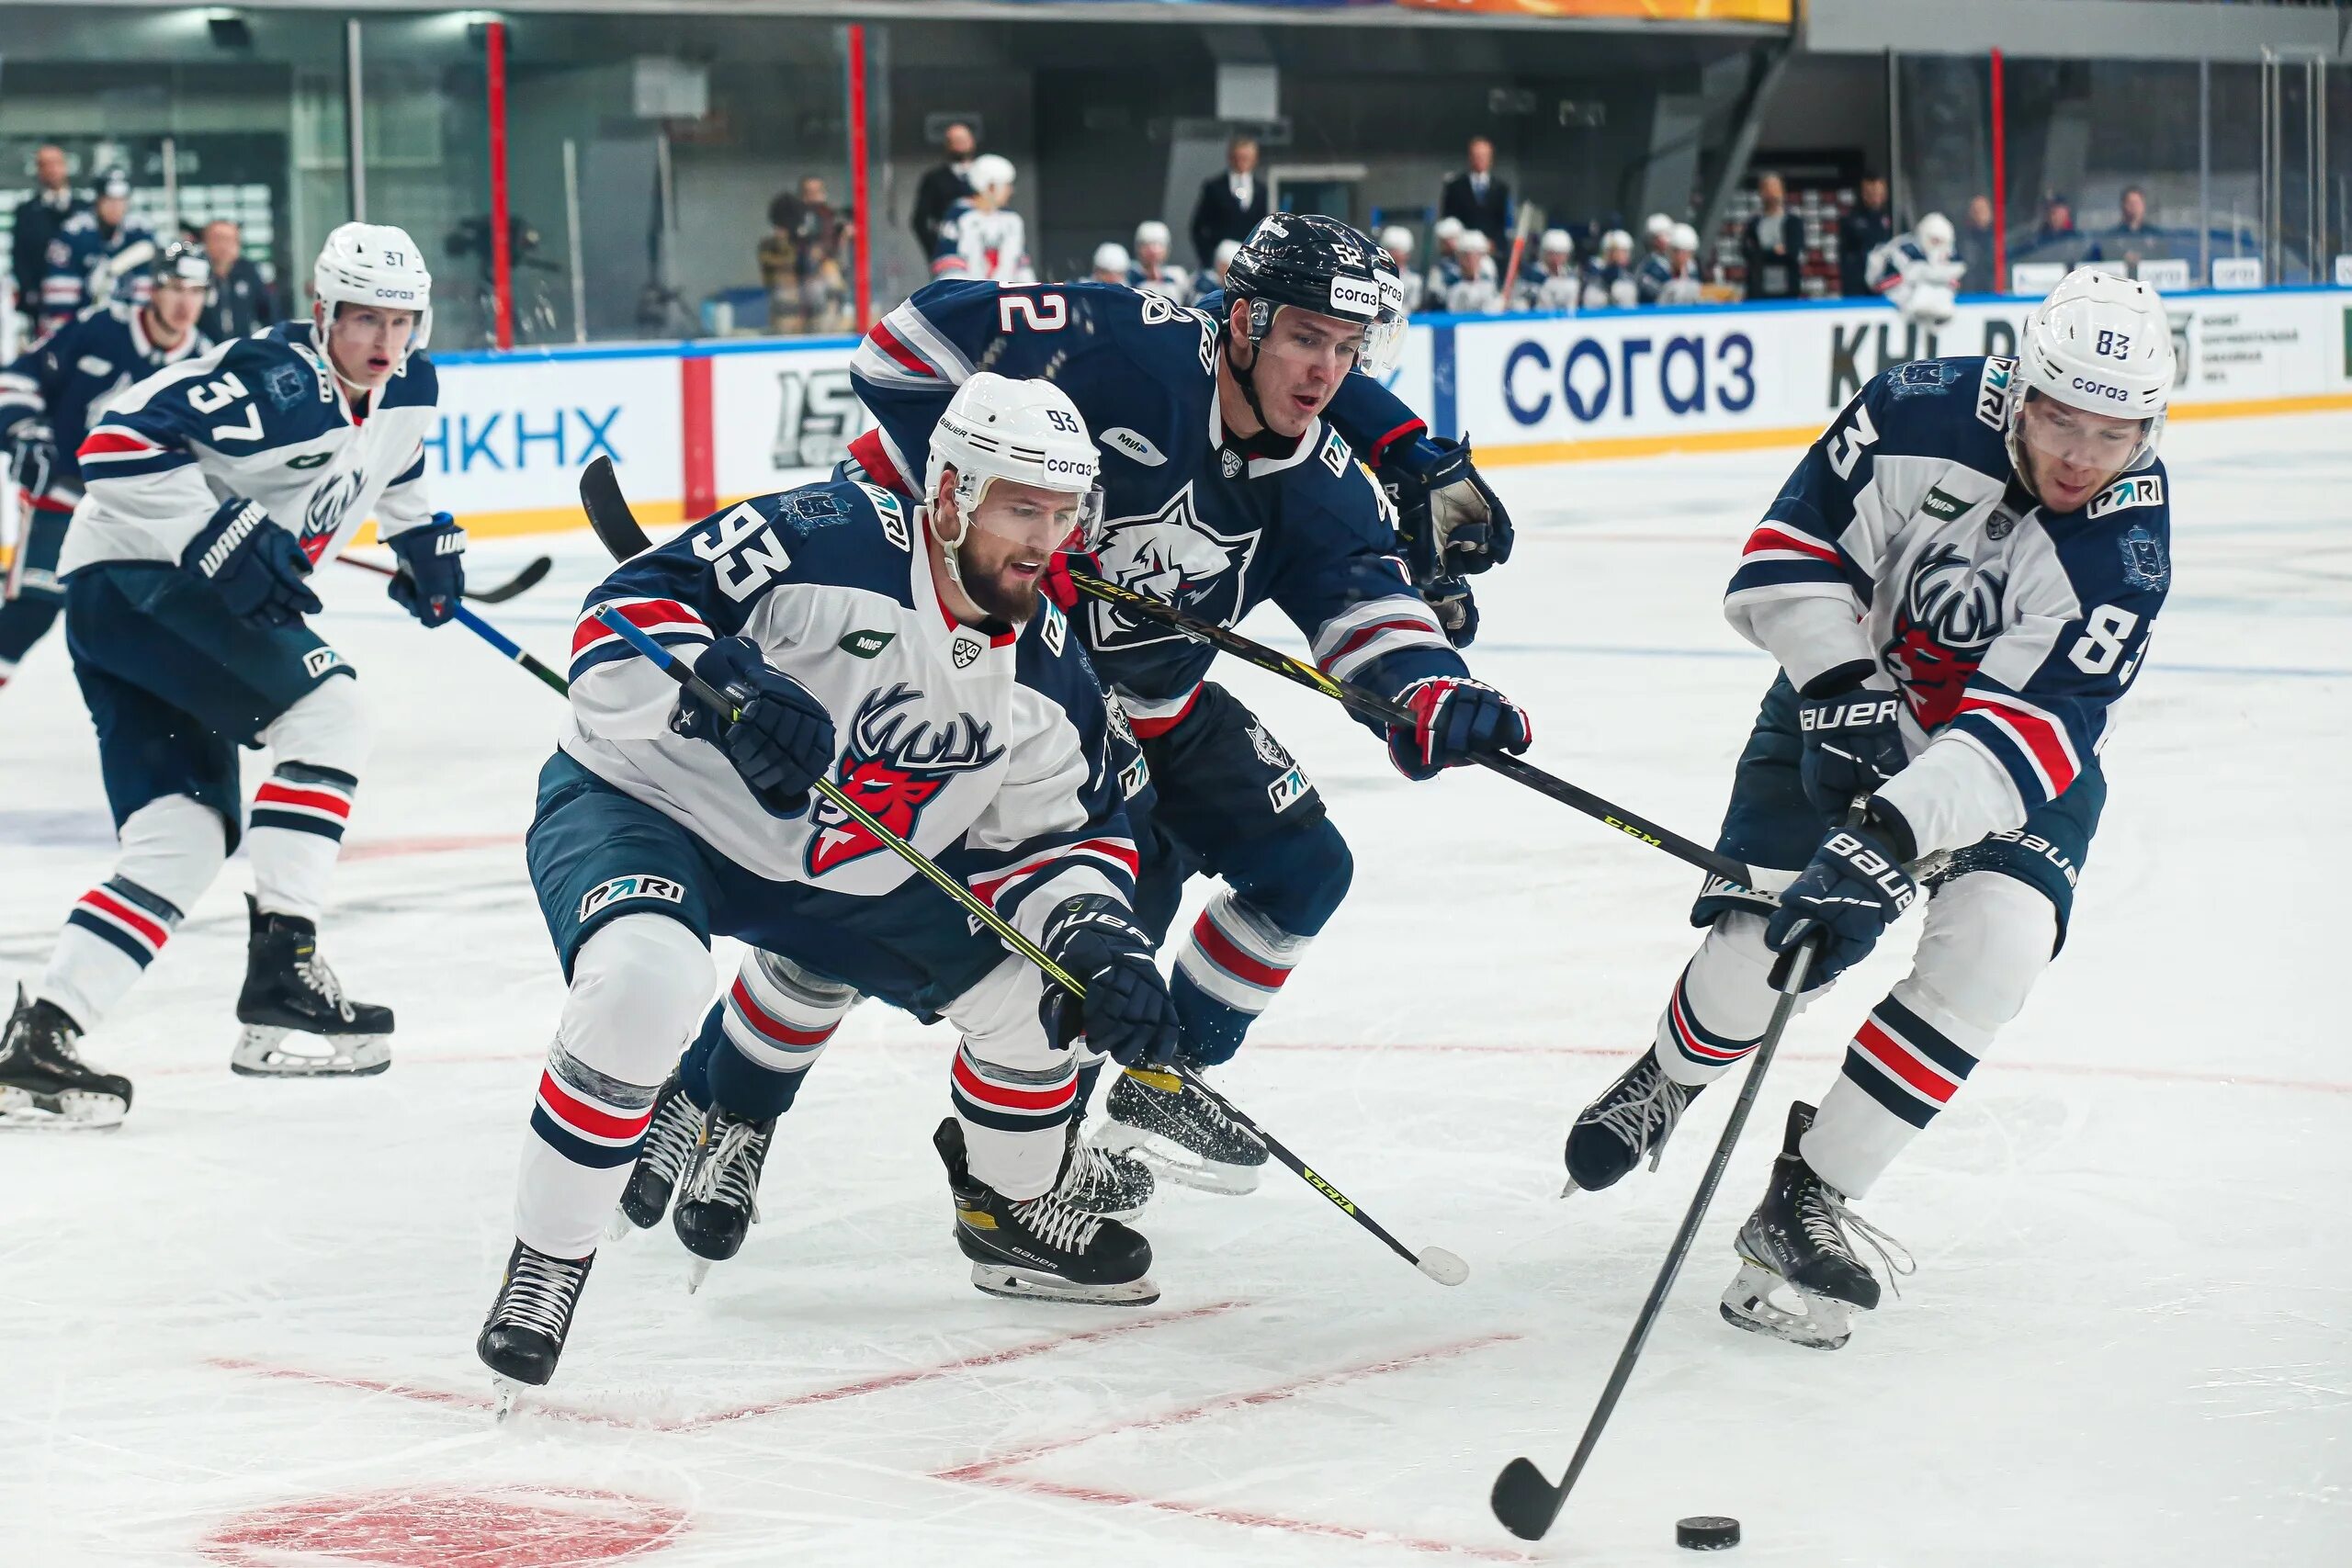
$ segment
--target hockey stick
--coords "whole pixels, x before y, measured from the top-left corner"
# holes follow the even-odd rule
[[[1817,935],[1803,940],[1776,964],[1770,981],[1780,993],[1732,1111],[1701,1182],[1560,1483],[1553,1484],[1529,1458],[1516,1457],[1499,1472],[1489,1495],[1496,1517],[1517,1537],[1541,1540],[1556,1520],[1623,1392],[1719,1186],[1782,1034],[1825,939]],[[1867,798],[1857,797],[1844,821],[1848,828],[1860,825]]]
[[[1418,1253],[1408,1248],[1344,1194],[1196,1075],[1181,1068],[1124,1068],[1132,1077],[1161,1092],[1176,1092],[1173,1078],[1187,1082],[1227,1115],[1257,1134],[1275,1157],[1342,1212],[1421,1272],[1443,1285],[1459,1285],[1468,1275],[1467,1264],[1449,1250],[1432,1246]],[[819,778],[814,788],[966,910],[1075,998],[1083,999],[1084,987],[963,884],[850,799],[830,779]],[[626,560],[651,547],[621,492],[608,459],[599,457],[583,470],[580,485],[583,508],[598,538],[616,558]],[[736,711],[724,695],[697,677],[683,661],[616,611],[600,608],[594,612],[601,622],[714,711],[733,717]]]
[[[1069,578],[1080,591],[1208,643],[1255,666],[1335,698],[1359,716],[1383,725],[1410,727],[1416,722],[1408,709],[1216,624],[1189,615],[1154,598],[1086,573],[1072,571]],[[1635,815],[1514,756],[1498,751],[1478,751],[1470,760],[1725,881],[1743,892],[1757,890],[1751,868]]]
[[[552,568],[551,558],[543,555],[535,558],[508,581],[487,589],[469,589],[462,596],[469,602],[488,604],[502,604],[520,595],[543,581]],[[381,576],[390,577],[397,575],[398,569],[345,554],[336,558],[345,563]]]
[[[1520,208],[1507,268],[1502,283],[1499,298],[1500,307],[1506,310],[1510,310],[1516,278],[1520,271],[1527,243],[1541,215],[1534,204],[1522,199]]]

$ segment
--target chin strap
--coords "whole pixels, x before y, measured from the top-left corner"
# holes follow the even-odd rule
[[[1260,347],[1257,338],[1251,338],[1252,358],[1247,368],[1236,364],[1232,354],[1233,343],[1228,319],[1220,328],[1224,358],[1240,388],[1247,404],[1262,431],[1271,431],[1272,427],[1262,408],[1255,383],[1255,371]],[[1256,302],[1250,301],[1251,320],[1255,322]]]

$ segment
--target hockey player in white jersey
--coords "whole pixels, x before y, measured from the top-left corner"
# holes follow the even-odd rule
[[[1499,273],[1494,257],[1492,243],[1483,231],[1467,228],[1454,242],[1454,261],[1459,276],[1446,290],[1442,306],[1449,312],[1471,314],[1492,313],[1501,310]]]
[[[1947,324],[1955,313],[1955,299],[1968,265],[1954,255],[1955,233],[1950,220],[1939,213],[1929,213],[1908,233],[1900,235],[1875,249],[1867,260],[1866,276],[1871,286],[1892,302],[1905,320],[1934,331]]]
[[[1127,283],[1132,262],[1126,248],[1115,242],[1104,242],[1097,246],[1093,255],[1089,281],[1124,286]]]
[[[1160,295],[1176,304],[1186,304],[1192,297],[1191,276],[1181,266],[1170,263],[1170,232],[1168,224],[1155,220],[1142,222],[1136,229],[1133,263],[1126,282],[1134,288]]]
[[[1403,310],[1408,316],[1421,311],[1425,289],[1425,276],[1411,265],[1416,247],[1412,231],[1401,225],[1391,225],[1382,230],[1377,241],[1396,263],[1403,293]]]
[[[1855,1254],[1858,1237],[1899,1273],[1912,1265],[1852,1207],[1951,1100],[2057,953],[2107,792],[2099,756],[2169,587],[2167,476],[2155,456],[2176,370],[2171,331],[2160,300],[2145,285],[2084,269],[2070,274],[2025,322],[2018,357],[1917,360],[1882,373],[1857,395],[1801,462],[1748,541],[1724,602],[1731,624],[1781,664],[1737,767],[1719,848],[1750,864],[1778,900],[1709,883],[1691,915],[1708,934],[1674,985],[1651,1045],[1574,1123],[1565,1155],[1574,1188],[1601,1190],[1657,1156],[1690,1100],[1756,1047],[1775,1003],[1774,956],[1818,935],[1814,1000],[1924,891],[1931,896],[1911,972],[1871,1009],[1821,1106],[1794,1104],[1767,1195],[1737,1235],[1740,1268],[1722,1307],[1733,1324],[1820,1348],[1844,1344],[1853,1311],[1878,1305],[1881,1281]],[[1868,801],[1860,825],[1843,825],[1855,801]],[[1802,1313],[1772,1300],[1792,1291]]]
[[[961,1032],[937,1145],[949,1170],[957,1240],[979,1289],[1000,1294],[1129,1305],[1155,1300],[1146,1239],[1124,1225],[1072,1208],[1057,1194],[1080,1077],[1103,1059],[1168,1061],[1179,1043],[1175,1010],[1131,911],[1137,856],[1110,745],[1107,701],[1073,628],[1038,592],[1049,558],[1065,538],[1095,536],[1100,459],[1069,396],[1052,383],[979,372],[960,387],[933,436],[924,505],[848,479],[753,499],[626,564],[593,592],[574,638],[571,728],[543,772],[527,860],[571,987],[531,1119],[517,1197],[515,1246],[477,1349],[502,1379],[538,1385],[551,1377],[578,1295],[651,1122],[686,1100],[696,1112],[694,1164],[681,1185],[680,1235],[707,1259],[740,1246],[771,1138],[825,1043],[861,993],[953,1021]],[[1086,986],[1082,1004],[1061,993],[860,825],[810,792],[823,776],[968,886]],[[741,706],[731,723],[697,705],[595,615],[607,605],[671,648]],[[708,1026],[711,935],[739,936],[754,950]]]
[[[1033,283],[1036,281],[1026,245],[1025,226],[1020,214],[1010,209],[1016,180],[1014,166],[1000,154],[983,154],[972,159],[967,176],[973,194],[951,205],[943,220],[932,263],[933,276],[984,278],[1008,283]]]
[[[1580,304],[1581,278],[1574,262],[1574,240],[1566,229],[1548,229],[1540,238],[1536,264],[1526,271],[1515,285],[1512,310],[1573,312]]]
[[[1611,230],[1602,236],[1597,253],[1584,264],[1582,306],[1589,310],[1632,307],[1639,302],[1633,239],[1625,230]]]
[[[21,996],[0,1044],[0,1113],[20,1122],[114,1124],[129,1108],[130,1083],[82,1064],[75,1044],[132,986],[241,840],[238,748],[265,746],[274,756],[243,834],[254,872],[246,978],[235,1010],[243,1030],[231,1063],[240,1073],[277,1076],[372,1073],[389,1066],[390,1009],[349,1001],[318,953],[316,930],[368,749],[353,669],[302,622],[322,607],[305,580],[370,517],[403,565],[390,593],[428,626],[449,620],[461,594],[464,533],[425,496],[422,441],[435,421],[435,373],[421,351],[430,331],[430,277],[411,241],[399,229],[348,223],[331,233],[315,265],[313,317],[221,345],[135,384],[96,423],[76,454],[85,487],[62,549],[67,647],[97,732],[104,779],[121,848],[110,876],[78,900],[31,998]]]

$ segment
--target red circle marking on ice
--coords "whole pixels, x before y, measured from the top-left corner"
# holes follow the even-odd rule
[[[396,1490],[353,1496],[315,1498],[258,1509],[220,1527],[200,1547],[208,1560],[239,1568],[293,1568],[311,1561],[382,1568],[560,1568],[610,1562],[661,1550],[684,1533],[688,1522],[683,1511],[614,1493],[534,1488]]]

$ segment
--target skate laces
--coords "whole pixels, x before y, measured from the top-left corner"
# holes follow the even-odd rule
[[[1185,1088],[1182,1099],[1190,1103],[1191,1113],[1209,1122],[1216,1132],[1224,1137],[1253,1144],[1259,1141],[1256,1135],[1227,1113],[1216,1099],[1206,1091],[1198,1077],[1199,1068],[1190,1068],[1178,1075]]]
[[[718,1200],[746,1210],[755,1222],[758,1217],[752,1190],[764,1136],[756,1123],[728,1117],[718,1142],[693,1172],[686,1201],[707,1202]]]
[[[1649,1170],[1658,1170],[1664,1148],[1688,1103],[1690,1091],[1669,1077],[1648,1057],[1622,1097],[1613,1096],[1599,1109],[1579,1119],[1579,1124],[1597,1124],[1613,1134],[1637,1151],[1647,1149]],[[1657,1130],[1654,1143],[1648,1135],[1653,1124]]]
[[[570,1261],[552,1258],[525,1247],[514,1263],[492,1322],[534,1329],[560,1344],[571,1310],[587,1269],[586,1260]]]
[[[655,1116],[648,1135],[645,1161],[666,1172],[673,1179],[684,1169],[692,1153],[696,1135],[692,1102],[680,1093],[664,1103]]]
[[[340,987],[339,981],[313,944],[307,953],[295,959],[295,968],[304,981],[347,1020],[354,1014]]]
[[[1012,1203],[1012,1211],[1040,1240],[1056,1248],[1069,1252],[1081,1252],[1092,1242],[1105,1220],[1064,1203],[1051,1191],[1037,1198]]]
[[[1889,1285],[1900,1299],[1899,1279],[1917,1273],[1917,1260],[1896,1238],[1860,1216],[1837,1191],[1815,1178],[1809,1182],[1798,1206],[1799,1219],[1809,1239],[1823,1250],[1838,1254],[1866,1269],[1848,1239],[1848,1231],[1866,1244],[1884,1264]]]

